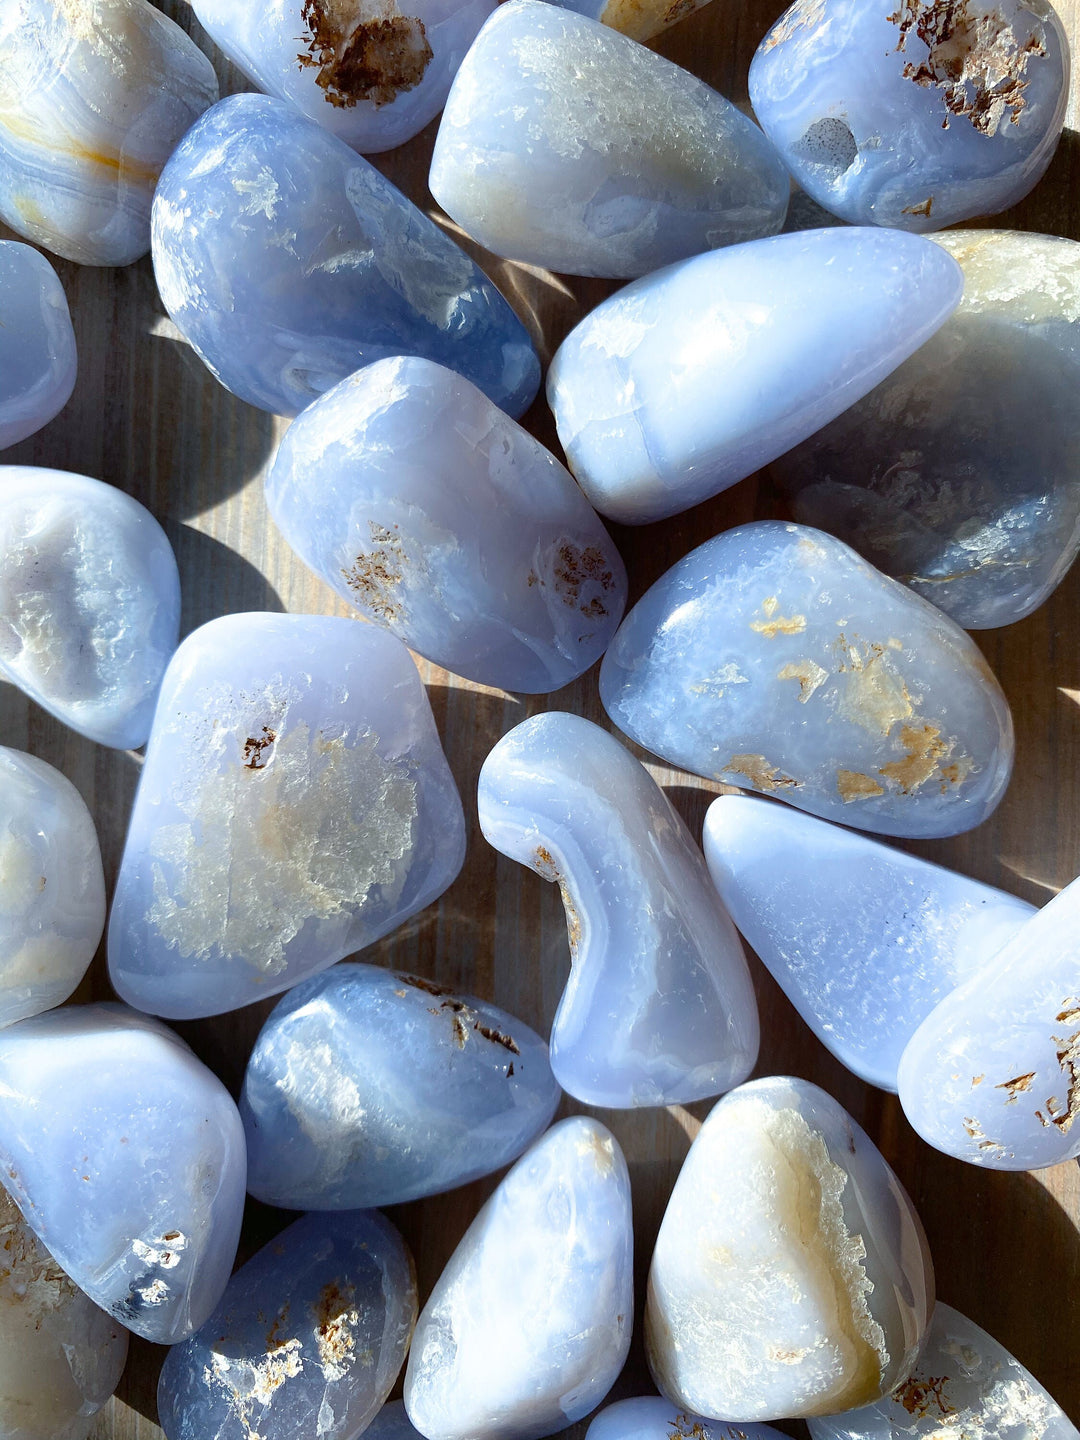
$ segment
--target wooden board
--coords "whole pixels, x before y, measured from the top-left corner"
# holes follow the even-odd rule
[[[104,479],[136,496],[161,520],[176,550],[184,588],[183,633],[220,614],[250,610],[345,614],[345,606],[294,558],[266,517],[260,480],[285,424],[246,406],[217,385],[163,313],[148,259],[123,271],[96,270],[56,261],[70,302],[79,345],[80,375],[73,398],[58,420],[2,459],[68,469]],[[1075,1163],[1031,1175],[976,1170],[930,1151],[909,1129],[895,1100],[856,1081],[815,1041],[762,967],[752,959],[764,1034],[758,1074],[789,1073],[812,1079],[834,1094],[875,1139],[908,1188],[925,1222],[937,1268],[939,1295],[990,1331],[1045,1383],[1076,1422],[1080,1422],[1080,1171]],[[470,844],[462,875],[441,900],[364,955],[491,998],[546,1034],[570,965],[558,889],[490,850],[476,827],[475,786],[480,764],[499,735],[543,709],[567,709],[605,725],[594,672],[551,697],[524,698],[469,684],[421,662],[444,745],[465,804]],[[1044,607],[1019,625],[977,637],[1010,699],[1017,726],[1017,766],[1010,790],[993,819],[969,835],[910,848],[1041,905],[1080,872],[1080,565]],[[6,685],[0,687],[0,743],[28,750],[61,769],[80,788],[99,825],[108,883],[114,880],[141,760],[82,740]],[[709,1105],[602,1114],[627,1153],[634,1193],[639,1305],[653,1239],[682,1158]],[[752,51],[783,7],[779,0],[716,0],[656,42],[656,48],[742,104]],[[631,576],[631,601],[691,547],[731,525],[784,513],[767,483],[752,479],[686,515],[640,530],[615,530]],[[573,323],[616,286],[561,276],[496,259],[469,246],[528,323],[545,362]],[[1075,81],[1067,130],[1048,175],[1029,199],[995,223],[1080,239],[1080,86]],[[390,1212],[413,1247],[425,1296],[493,1181]],[[163,1350],[136,1340],[117,1396],[96,1421],[96,1440],[150,1440],[158,1435],[154,1396]],[[179,1029],[236,1091],[250,1046],[272,1002]],[[435,124],[409,145],[376,160],[380,169],[456,236],[425,188]],[[723,788],[651,762],[649,767],[698,836],[707,802]],[[292,1217],[251,1205],[241,1259]],[[613,1396],[651,1392],[638,1338]],[[552,419],[541,397],[526,422],[545,443],[555,445]],[[76,999],[110,995],[101,955]],[[181,0],[162,0],[162,6],[214,53]],[[1078,0],[1060,0],[1075,54],[1080,48]],[[222,63],[223,90],[251,88]]]

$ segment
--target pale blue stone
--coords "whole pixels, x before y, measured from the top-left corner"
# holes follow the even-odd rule
[[[782,1433],[767,1425],[747,1423],[736,1426],[699,1416],[661,1397],[641,1396],[619,1401],[600,1411],[589,1425],[585,1440],[782,1440]]]
[[[343,1210],[395,1204],[448,1190],[501,1168],[516,1159],[550,1122],[560,1097],[543,1039],[504,1011],[471,996],[460,996],[428,980],[361,964],[344,963],[297,986],[279,1002],[260,1033],[247,1066],[240,1105],[248,1142],[250,1194],[270,1204],[293,1209]]]
[[[159,1420],[168,1440],[302,1440],[354,1440],[381,1408],[401,1368],[417,1316],[417,1291],[412,1259],[397,1230],[377,1210],[334,1215],[305,1215],[275,1237],[233,1276],[218,1307],[196,1334],[169,1351],[160,1374],[157,1396]]]
[[[214,41],[260,90],[288,102],[361,153],[380,152],[405,143],[427,125],[443,107],[455,71],[497,0],[410,0],[404,12],[395,5],[342,5],[326,0],[193,0],[192,9]]]
[[[1080,1004],[1076,939],[1080,922],[1080,880],[1075,880],[1040,910],[988,963],[943,999],[921,1024],[904,1051],[897,1074],[900,1099],[910,1123],[925,1141],[955,1158],[994,1169],[1013,1170],[1041,1169],[1080,1156]]]
[[[1079,1432],[1041,1384],[1004,1347],[961,1313],[938,1301],[923,1348],[906,1384],[875,1404],[836,1416],[811,1418],[808,1422],[812,1440],[941,1440],[952,1436],[973,1440],[1075,1440]]]
[[[288,429],[266,480],[270,513],[300,557],[345,599],[432,661],[475,682],[516,691],[548,693],[583,674],[605,650],[621,618],[626,600],[626,572],[613,542],[569,473],[544,447],[461,376],[428,360],[405,356],[369,365],[313,403]]]
[[[985,965],[1036,912],[1034,907],[1013,896],[915,856],[765,799],[727,795],[714,800],[705,819],[704,853],[721,898],[741,932],[818,1038],[852,1071],[871,1084],[895,1092],[900,1054],[920,1023],[949,992]]]
[[[62,1007],[0,1031],[0,1177],[39,1238],[79,1287],[128,1328],[157,1344],[181,1341],[206,1320],[223,1293],[235,1255],[244,1204],[245,1144],[239,1113],[224,1086],[166,1026],[119,1004]]]
[[[721,534],[693,551],[657,581],[625,619],[600,668],[600,693],[608,714],[633,740],[674,764],[710,778],[759,790],[815,814],[879,833],[917,838],[957,834],[981,823],[1001,800],[1011,772],[1015,736],[1007,700],[977,647],[956,624],[906,588],[880,574],[843,543],[819,531],[780,522],[756,522]]]
[[[163,172],[154,200],[152,230],[155,273],[162,300],[173,320],[219,380],[241,398],[262,409],[290,417],[363,365],[400,353],[418,354],[458,370],[513,416],[524,412],[536,393],[540,366],[526,331],[501,294],[459,247],[374,168],[338,139],[281,101],[244,93],[220,102],[188,132]]]
[[[416,667],[402,643],[383,631],[342,618],[252,613],[216,619],[187,637],[168,670],[138,789],[113,903],[108,940],[110,974],[117,993],[143,1010],[180,1019],[216,1014],[275,994],[386,934],[440,895],[458,873],[465,851],[462,808]]]
[[[559,347],[548,374],[548,397],[570,468],[598,512],[622,523],[640,524],[677,513],[736,483],[825,425],[881,381],[938,329],[962,297],[962,272],[954,260],[930,241],[893,231],[836,227],[775,236],[685,260],[621,290],[586,316]]]
[[[0,450],[18,443],[43,427],[63,409],[73,391],[77,369],[76,344],[65,293],[56,272],[46,258],[30,246],[10,241],[0,242]]]
[[[614,1136],[597,1121],[577,1115],[553,1127],[513,1167],[465,1233],[420,1315],[409,1358],[404,1396],[409,1419],[426,1440],[539,1440],[581,1419],[603,1399],[621,1371],[629,1349],[634,1311],[630,1182],[625,1161]]]
[[[0,466],[0,673],[56,718],[97,743],[123,749],[141,747],[149,735],[161,680],[177,642],[181,600],[177,564],[167,537],[152,515],[132,497],[100,481],[66,472],[27,466]]]
[[[1001,0],[992,8],[955,0],[797,0],[762,41],[750,68],[749,87],[754,111],[800,185],[824,207],[849,222],[927,231],[1005,209],[1025,196],[1045,172],[1061,133],[1068,93],[1069,53],[1063,25],[1047,0]]]
[[[591,276],[634,277],[703,251],[776,233],[784,222],[790,186],[784,166],[756,125],[713,89],[687,71],[596,20],[539,0],[508,0],[489,18],[462,64],[449,95],[433,153],[429,184],[435,199],[466,232],[494,253],[561,272]]]
[[[552,712],[522,722],[497,743],[480,770],[477,813],[484,836],[495,848],[560,885],[567,916],[572,970],[551,1030],[551,1064],[562,1088],[583,1102],[612,1108],[687,1103],[728,1090],[747,1078],[757,1058],[759,1033],[755,997],[739,938],[711,882],[701,853],[671,803],[641,764],[605,730],[576,715]]]

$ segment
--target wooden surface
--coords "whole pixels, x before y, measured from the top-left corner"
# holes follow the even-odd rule
[[[285,424],[246,406],[216,384],[162,312],[148,259],[123,271],[95,270],[55,261],[69,298],[79,346],[80,374],[73,400],[49,428],[3,455],[3,461],[59,467],[101,478],[133,494],[161,520],[176,550],[184,591],[182,634],[220,614],[249,610],[344,614],[346,607],[293,557],[265,515],[260,479]],[[1076,1422],[1080,1420],[1080,1170],[1075,1163],[1030,1175],[977,1170],[933,1153],[909,1130],[896,1100],[859,1083],[814,1040],[760,964],[751,958],[764,1031],[758,1074],[789,1073],[812,1079],[834,1094],[875,1139],[910,1191],[925,1223],[937,1269],[939,1295],[991,1332],[1042,1380]],[[364,954],[366,959],[407,969],[494,1000],[546,1034],[570,967],[558,889],[489,849],[475,825],[475,785],[480,764],[498,736],[542,709],[569,709],[607,726],[593,672],[554,696],[525,698],[470,685],[421,662],[440,733],[465,805],[470,844],[463,873],[439,903]],[[993,819],[968,836],[911,846],[920,853],[1041,905],[1080,872],[1080,575],[1078,565],[1047,604],[1018,626],[977,636],[1011,703],[1017,726],[1017,764],[1011,787]],[[59,768],[79,787],[97,821],[110,888],[117,868],[141,759],[84,741],[4,684],[0,689],[0,743],[28,750]],[[626,1151],[634,1192],[639,1304],[654,1236],[678,1168],[708,1104],[602,1115]],[[655,42],[657,49],[745,105],[747,69],[756,44],[783,7],[779,0],[716,0]],[[751,479],[687,515],[639,530],[614,530],[631,574],[631,601],[686,551],[723,528],[783,513],[767,482]],[[562,277],[473,251],[531,328],[545,363],[569,327],[616,286]],[[1080,89],[1074,81],[1068,127],[1048,175],[1027,201],[994,223],[1080,238]],[[415,1251],[423,1298],[494,1181],[390,1212]],[[119,1393],[97,1420],[94,1437],[147,1440],[157,1435],[154,1396],[163,1351],[136,1339]],[[179,1029],[236,1091],[250,1046],[272,1002]],[[435,127],[375,163],[425,210],[457,233],[434,206],[425,186]],[[717,785],[649,763],[696,835]],[[292,1216],[251,1205],[240,1255],[244,1258]],[[651,1393],[637,1333],[627,1369],[612,1395]],[[101,954],[77,999],[110,995]],[[541,397],[526,423],[554,447],[552,420]],[[214,53],[180,0],[160,3]],[[1063,0],[1074,53],[1080,50],[1077,0]],[[222,63],[223,90],[249,88]]]

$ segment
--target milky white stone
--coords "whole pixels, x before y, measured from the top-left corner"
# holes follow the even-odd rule
[[[180,608],[179,576],[171,546],[157,521],[132,497],[99,481],[61,471],[25,466],[0,466],[0,672],[55,717],[96,742],[121,749],[140,747],[148,737],[162,675],[177,642]]]
[[[610,1132],[594,1120],[576,1116],[555,1126],[517,1162],[468,1229],[429,1298],[415,1331],[405,1382],[405,1404],[413,1426],[430,1440],[539,1440],[582,1418],[601,1401],[620,1372],[629,1348],[633,1313],[632,1238],[629,1179],[622,1153]]]
[[[870,1083],[895,1092],[897,1067],[906,1042],[941,998],[987,963],[1036,912],[1033,906],[1009,894],[850,831],[762,799],[727,794],[714,801],[706,816],[703,841],[708,866],[724,904],[747,940],[817,1036],[850,1069]]]
[[[76,344],[65,294],[56,272],[45,257],[30,246],[11,241],[0,241],[0,451],[35,433],[62,411],[74,387],[77,367]]]
[[[696,1415],[661,1397],[643,1396],[619,1401],[600,1411],[590,1423],[584,1440],[780,1440],[781,1432],[769,1426],[746,1423],[737,1427]]]
[[[933,1309],[933,1272],[921,1224],[902,1186],[870,1140],[835,1100],[807,1081],[773,1076],[738,1088],[715,1105],[689,1151],[662,1222],[650,1270],[646,1311],[646,1351],[655,1381],[667,1398],[706,1416],[742,1421],[832,1413],[876,1400],[907,1378]]]

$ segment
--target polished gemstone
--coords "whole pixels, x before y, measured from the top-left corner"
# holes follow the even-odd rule
[[[600,1411],[590,1423],[584,1440],[781,1440],[781,1432],[769,1426],[746,1422],[737,1426],[699,1416],[661,1397],[641,1396],[619,1401]]]
[[[56,272],[46,258],[30,246],[10,241],[0,241],[0,451],[28,437],[52,420],[66,405],[75,383],[77,366],[76,344],[65,294]]]

